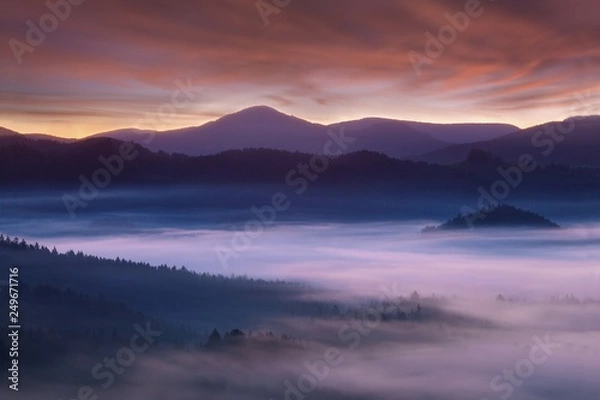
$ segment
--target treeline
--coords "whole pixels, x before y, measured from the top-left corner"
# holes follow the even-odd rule
[[[0,265],[19,266],[21,280],[31,285],[49,284],[64,290],[69,288],[91,296],[101,295],[126,304],[134,309],[173,321],[184,322],[199,329],[211,329],[216,326],[224,327],[249,326],[263,319],[284,315],[320,315],[326,308],[326,303],[307,299],[308,295],[317,291],[303,284],[250,278],[243,276],[227,276],[191,271],[184,267],[152,266],[147,263],[133,262],[121,259],[108,259],[71,251],[62,254],[39,244],[29,244],[22,240],[3,235],[0,241]]]
[[[59,253],[55,247],[51,250],[47,247],[36,242],[32,244],[25,241],[26,240],[0,233],[0,249],[11,251],[17,254],[21,251],[25,253],[30,252],[35,252],[42,256],[50,256],[65,260],[74,260],[87,266],[94,265],[110,265],[119,268],[145,270],[152,269],[162,273],[182,275],[184,279],[204,279],[213,281],[242,282],[245,284],[261,286],[272,286],[287,285],[295,287],[306,287],[305,285],[297,282],[287,282],[283,280],[268,280],[253,278],[249,278],[244,275],[231,275],[227,277],[221,274],[213,274],[189,270],[184,266],[179,267],[162,264],[157,266],[153,266],[149,263],[143,262],[136,262],[118,257],[114,259],[105,258],[86,254],[80,251],[77,252],[70,250],[64,253]]]
[[[577,305],[596,304],[600,304],[600,299],[589,297],[581,298],[571,294],[559,295],[555,295],[548,297],[543,300],[532,300],[524,298],[506,297],[504,295],[500,294],[495,297],[496,301],[504,303],[531,305],[545,304],[564,305]]]
[[[187,326],[199,332],[208,332],[215,328],[228,330],[236,328],[257,326],[278,317],[351,318],[358,318],[375,305],[351,306],[319,299],[320,291],[300,283],[254,279],[242,276],[230,277],[190,271],[184,267],[152,266],[146,263],[133,262],[121,259],[108,259],[71,251],[62,254],[37,243],[29,244],[23,240],[0,234],[0,264],[8,266],[18,266],[21,281],[31,286],[48,285],[64,291],[73,291],[94,298],[102,298],[110,300],[177,326]],[[410,320],[425,315],[416,309],[418,304],[424,305],[425,298],[417,301],[399,298],[388,300],[399,306],[388,313],[382,311],[382,317],[387,320]],[[381,310],[391,309],[380,305]]]

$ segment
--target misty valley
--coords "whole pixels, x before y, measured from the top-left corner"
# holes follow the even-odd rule
[[[0,21],[0,239],[0,400],[600,400],[600,93],[599,0],[419,0],[15,0],[3,2]]]
[[[32,380],[21,392],[26,398],[89,399],[99,398],[332,399],[415,398],[532,399],[593,398],[600,388],[595,373],[600,365],[597,337],[600,326],[599,210],[591,203],[562,199],[537,200],[516,194],[514,204],[524,209],[534,209],[559,224],[560,229],[522,225],[424,232],[425,226],[452,222],[452,218],[471,197],[459,193],[444,200],[416,198],[378,191],[314,186],[295,198],[286,183],[147,187],[107,190],[71,219],[58,190],[5,190],[2,199],[0,263],[19,267],[22,330],[20,341],[22,373]],[[274,215],[265,212],[273,193],[290,191],[290,206]],[[3,353],[12,344],[2,338]]]

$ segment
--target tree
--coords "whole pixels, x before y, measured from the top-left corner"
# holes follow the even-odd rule
[[[209,336],[207,344],[207,347],[212,347],[221,344],[222,338],[220,334],[217,330],[216,327]]]

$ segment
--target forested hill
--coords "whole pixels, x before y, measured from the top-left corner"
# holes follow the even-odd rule
[[[192,272],[183,267],[161,265],[156,267],[143,263],[136,263],[119,259],[114,260],[101,258],[71,251],[62,254],[37,244],[29,244],[15,238],[0,236],[0,266],[19,266],[21,280],[31,286],[42,284],[48,284],[63,290],[69,289],[95,297],[100,296],[123,303],[136,310],[174,322],[184,321],[188,324],[212,329],[217,326],[234,327],[255,325],[263,319],[281,315],[299,315],[323,312],[323,304],[304,299],[315,290],[300,284],[239,277],[231,277]]]
[[[70,251],[62,254],[53,249],[0,234],[0,266],[18,268],[20,309],[24,340],[28,347],[25,358],[31,361],[52,363],[76,351],[95,352],[122,342],[131,334],[134,324],[148,324],[162,332],[161,341],[167,345],[184,348],[237,343],[242,337],[260,345],[265,340],[273,345],[294,345],[289,336],[280,331],[278,336],[268,332],[280,327],[275,321],[290,318],[357,318],[366,312],[368,306],[359,304],[345,305],[333,301],[321,291],[303,284],[192,272],[183,267],[156,266],[117,259],[107,259]],[[417,320],[436,317],[450,318],[434,307],[441,299],[422,299],[415,295],[410,299],[396,298],[397,304],[389,313],[381,313],[385,320]],[[9,324],[4,313],[0,318],[0,323]],[[7,342],[0,338],[0,351]],[[429,304],[425,314],[420,304]],[[224,335],[217,334],[215,328],[219,329]]]
[[[514,228],[537,229],[556,229],[561,227],[559,225],[546,218],[541,215],[509,205],[503,204],[498,206],[480,210],[475,212],[464,215],[458,215],[450,219],[446,222],[436,227],[427,227],[422,231],[426,232],[447,231],[470,229],[473,228]]]

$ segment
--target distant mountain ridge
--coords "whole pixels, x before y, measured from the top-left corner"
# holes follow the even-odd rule
[[[204,155],[215,154],[223,151],[250,148],[269,148],[277,150],[296,151],[311,153],[322,153],[328,130],[338,131],[343,129],[356,139],[349,151],[371,150],[383,152],[391,157],[402,158],[444,148],[453,143],[465,141],[467,136],[471,138],[493,138],[519,129],[511,125],[493,124],[429,124],[381,118],[369,118],[326,125],[311,122],[286,114],[267,106],[255,106],[225,116],[200,126],[162,132],[153,132],[153,139],[142,143],[141,137],[148,138],[149,131],[123,130],[93,135],[140,143],[152,150],[191,155]],[[464,130],[468,131],[465,137]]]
[[[124,129],[92,135],[87,139],[101,137],[136,143],[154,152],[178,153],[192,156],[213,155],[226,151],[259,148],[314,154],[323,154],[324,146],[332,133],[350,138],[349,145],[345,152],[369,151],[380,152],[394,158],[438,164],[455,164],[464,161],[473,149],[492,153],[508,163],[516,163],[521,155],[531,154],[540,165],[559,164],[573,166],[600,166],[600,117],[594,116],[573,118],[563,121],[557,121],[521,130],[514,126],[501,124],[435,124],[379,118],[365,118],[326,125],[310,122],[278,111],[268,106],[257,106],[245,109],[199,126],[161,132],[135,129]],[[75,141],[41,134],[22,134],[0,127],[0,139],[24,137],[44,141],[71,142]],[[568,134],[560,133],[565,127],[569,127]]]
[[[39,133],[31,133],[23,134],[0,126],[0,138],[4,138],[11,137],[15,138],[20,137],[25,137],[29,139],[50,140],[66,143],[75,141],[78,139],[72,139],[59,137],[51,135]]]
[[[497,124],[432,124],[381,118],[364,118],[359,120],[345,121],[328,125],[310,122],[281,112],[268,106],[254,106],[222,117],[202,125],[161,132],[131,128],[99,133],[88,137],[107,137],[124,141],[133,141],[153,151],[164,151],[168,153],[180,153],[194,156],[216,154],[224,151],[251,148],[267,148],[294,152],[323,153],[323,147],[327,140],[327,132],[332,130],[338,133],[343,129],[355,139],[348,152],[364,150],[379,151],[396,158],[404,158],[437,150],[447,147],[452,144],[497,137],[519,129],[511,125]],[[29,136],[39,139],[49,139],[63,142],[69,140],[47,135],[35,134]],[[17,132],[7,131],[17,136]]]
[[[387,123],[395,123],[399,125],[403,124],[407,127],[411,128],[416,131],[429,135],[433,138],[451,144],[460,144],[481,141],[483,136],[486,139],[491,139],[505,135],[520,130],[515,126],[506,124],[494,123],[459,123],[445,124],[422,122],[406,121],[382,118],[365,118],[357,120],[342,122],[329,125],[330,129],[344,126],[345,129],[354,130],[364,129]],[[484,135],[481,131],[485,131]]]

